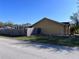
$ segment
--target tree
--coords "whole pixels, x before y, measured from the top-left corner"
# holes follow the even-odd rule
[[[78,13],[74,13],[71,17],[70,15],[70,18],[74,23],[76,26],[79,25],[79,14]]]
[[[78,32],[79,26],[79,13],[74,13],[71,17],[70,15],[70,19],[71,19],[73,23],[71,23],[71,25],[70,32],[74,32],[72,33],[76,32],[74,33]]]
[[[11,26],[15,25],[11,22],[8,22],[4,23],[4,26]]]
[[[25,23],[27,24],[22,24],[22,26],[28,27],[32,25],[29,23]]]
[[[0,22],[0,27],[3,27],[4,25],[4,23],[2,22]]]

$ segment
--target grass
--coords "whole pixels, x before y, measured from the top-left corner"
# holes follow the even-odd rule
[[[32,36],[28,37],[24,36],[22,37],[17,37],[15,38],[19,40],[30,41],[37,42],[50,44],[60,45],[71,46],[79,46],[79,37],[72,37],[60,36]]]
[[[40,36],[33,36],[25,37],[27,36],[23,36],[21,37],[17,37],[15,38],[19,40],[30,41],[28,40],[33,41],[44,40],[48,39],[46,38],[48,37]]]

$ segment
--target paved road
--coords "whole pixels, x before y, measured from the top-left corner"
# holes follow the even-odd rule
[[[18,41],[10,38],[6,38],[0,37],[0,59],[79,59],[79,48],[77,47],[73,47],[75,48],[71,47],[58,46],[52,45],[54,46],[49,45],[34,43],[28,42]]]

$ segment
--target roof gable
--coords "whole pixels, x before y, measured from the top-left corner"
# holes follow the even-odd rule
[[[46,18],[44,18],[32,25],[32,27],[37,24],[45,20],[47,20],[53,22],[57,24],[59,24],[64,26],[65,25],[61,23],[53,20],[49,19],[45,17]]]

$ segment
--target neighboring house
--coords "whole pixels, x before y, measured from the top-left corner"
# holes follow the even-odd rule
[[[13,36],[23,36],[27,35],[27,32],[25,31],[27,31],[24,26],[15,26],[9,27],[11,26],[7,26],[0,28],[0,35],[4,35]]]
[[[70,31],[69,30],[69,24],[70,23],[66,22],[61,23],[47,18],[43,18],[43,19],[32,25],[32,27],[36,29],[40,28],[41,29],[40,33],[41,31],[41,34],[48,35],[69,35]],[[38,30],[38,32],[39,32],[39,31]]]

